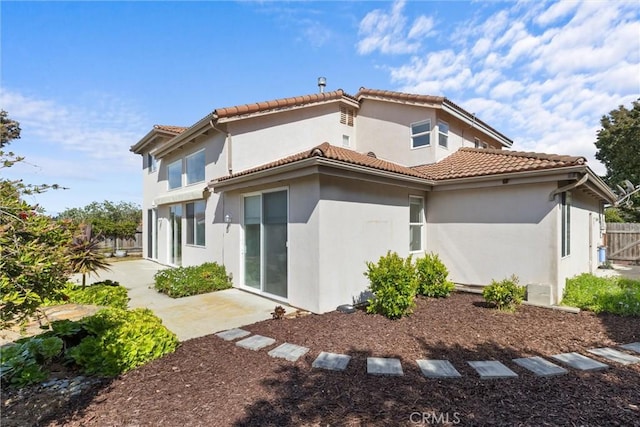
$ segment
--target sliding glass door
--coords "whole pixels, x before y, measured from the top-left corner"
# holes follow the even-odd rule
[[[182,256],[181,250],[182,248],[182,205],[172,205],[169,209],[169,219],[170,227],[169,231],[170,235],[170,263],[177,266],[181,266]]]
[[[244,277],[245,285],[283,298],[287,298],[288,273],[287,268],[288,258],[287,247],[288,201],[287,190],[244,197]]]

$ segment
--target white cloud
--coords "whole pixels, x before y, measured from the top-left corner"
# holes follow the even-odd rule
[[[420,39],[435,34],[433,30],[435,23],[432,18],[422,15],[416,18],[408,31],[406,30],[407,19],[403,12],[405,0],[398,0],[393,3],[390,12],[379,9],[372,10],[360,21],[359,28],[360,39],[357,44],[358,53],[364,55],[379,51],[384,54],[404,54],[416,52],[421,46]]]
[[[48,144],[51,150],[66,150],[85,153],[90,158],[107,160],[124,159],[132,164],[135,159],[128,156],[130,147],[148,130],[149,125],[145,123],[141,115],[125,102],[114,97],[102,94],[88,94],[86,102],[73,105],[62,105],[53,100],[41,99],[5,89],[0,95],[0,104],[12,118],[20,122],[22,130],[22,139],[33,139]]]
[[[514,140],[514,149],[584,155],[597,173],[604,173],[604,168],[595,158],[596,131],[600,128],[600,118],[620,105],[628,105],[640,95],[640,10],[634,2],[578,2],[545,3],[519,2],[497,11],[493,8],[483,8],[469,21],[446,21],[446,29],[439,30],[435,22],[432,31],[450,35],[447,43],[417,49],[408,62],[388,68],[391,80],[400,90],[446,96],[498,129]]]

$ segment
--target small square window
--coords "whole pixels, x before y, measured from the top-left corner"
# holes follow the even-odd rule
[[[411,148],[417,148],[430,145],[430,140],[431,124],[429,120],[424,121],[411,124]]]
[[[342,146],[345,147],[349,147],[350,145],[350,136],[348,135],[343,135],[342,138]]]
[[[438,143],[440,147],[446,148],[448,147],[449,125],[441,121],[439,121],[438,124],[438,129],[439,139]]]

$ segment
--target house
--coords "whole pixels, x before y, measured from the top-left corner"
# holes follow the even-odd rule
[[[334,310],[338,305],[361,300],[367,287],[365,261],[375,261],[389,250],[416,257],[432,251],[440,255],[455,283],[477,287],[516,274],[522,284],[530,284],[530,298],[550,305],[561,300],[566,278],[595,269],[604,226],[603,205],[614,200],[613,192],[590,170],[583,157],[511,151],[512,141],[488,124],[446,98],[361,88],[354,97],[340,90],[217,109],[189,127],[156,126],[130,149],[143,157],[144,257],[168,265],[195,265],[211,260],[225,265],[233,277],[234,286],[317,313]]]

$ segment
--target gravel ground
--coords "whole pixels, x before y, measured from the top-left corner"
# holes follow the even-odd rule
[[[523,425],[640,426],[640,365],[621,365],[611,362],[611,368],[605,371],[583,372],[572,369],[565,375],[546,378],[538,377],[511,362],[516,357],[539,356],[547,358],[553,354],[576,351],[586,355],[586,349],[640,341],[640,319],[583,312],[576,314],[530,306],[521,306],[516,313],[504,313],[488,308],[479,295],[458,293],[440,300],[418,298],[414,315],[395,321],[358,311],[353,314],[333,313],[259,322],[243,329],[277,339],[276,345],[287,342],[309,347],[310,351],[295,363],[269,357],[266,349],[255,351],[240,348],[213,335],[187,341],[174,353],[115,379],[100,381],[89,386],[82,394],[71,396],[37,387],[16,391],[3,390],[2,426],[50,425],[63,426],[216,426],[439,425]],[[460,372],[463,378],[442,380],[424,378],[415,363],[416,359],[448,359]],[[466,361],[499,359],[520,376],[513,379],[481,380]],[[399,357],[405,373],[402,377],[371,376],[366,373],[366,357]],[[312,369],[310,365],[321,351],[347,354],[353,357],[345,372],[336,372]]]

